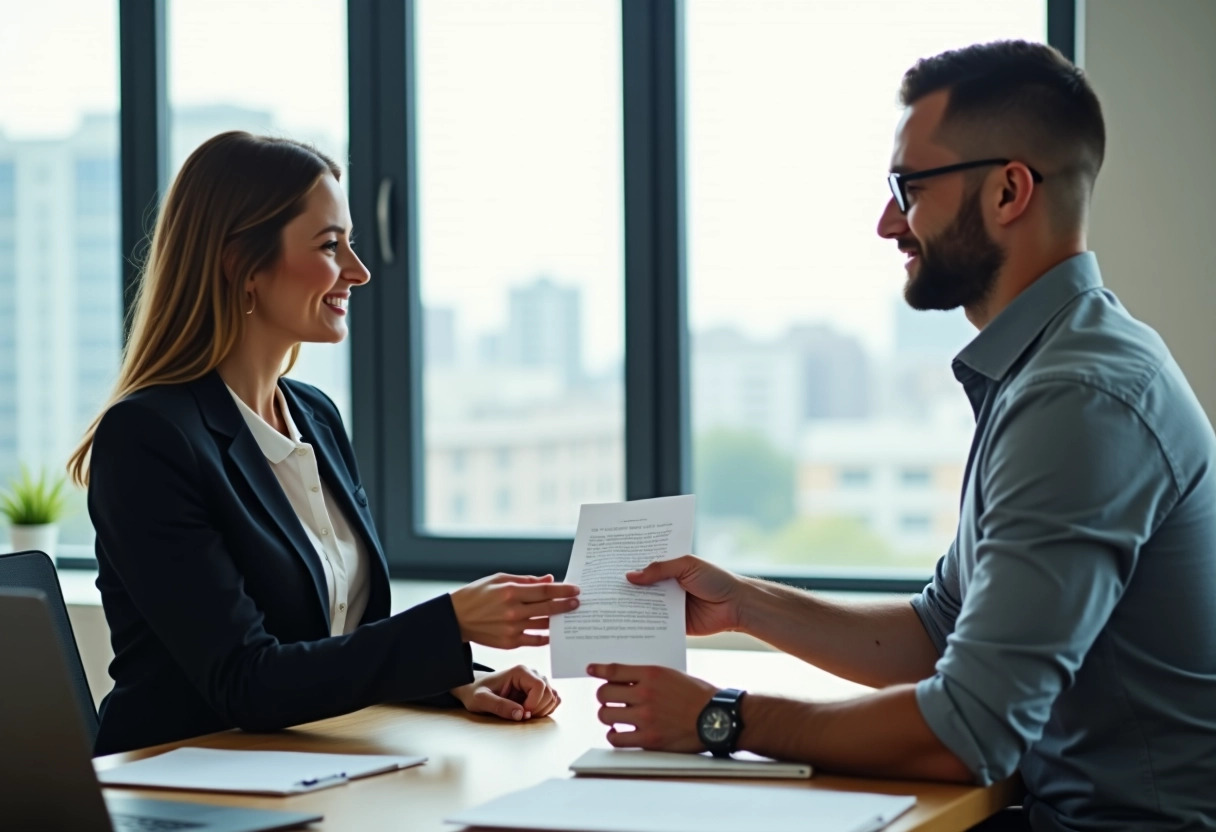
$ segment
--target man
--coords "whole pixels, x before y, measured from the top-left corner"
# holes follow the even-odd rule
[[[688,634],[739,630],[878,692],[845,702],[815,703],[726,691],[668,668],[594,664],[603,723],[635,728],[607,733],[612,745],[692,752],[740,748],[851,774],[990,783],[1020,771],[1028,793],[1019,827],[1040,830],[1140,829],[1216,829],[1216,435],[1158,334],[1132,318],[1103,285],[1085,234],[1091,191],[1103,158],[1105,135],[1099,102],[1080,70],[1045,45],[1006,41],[952,51],[920,62],[906,73],[890,179],[892,193],[877,230],[907,254],[905,299],[918,310],[962,308],[980,332],[952,364],[978,420],[966,471],[957,536],[921,595],[908,602],[836,603],[782,586],[737,576],[690,556],[653,564],[628,578],[640,586],[674,578],[686,589]]]

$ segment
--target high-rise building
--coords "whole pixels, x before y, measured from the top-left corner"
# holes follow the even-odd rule
[[[0,305],[0,476],[17,468],[17,378],[16,239],[15,219],[16,215],[16,165],[11,156],[7,158],[0,157],[0,297],[5,299]]]
[[[118,364],[121,332],[121,273],[117,123],[112,115],[87,115],[74,133],[58,140],[0,141],[0,291],[4,300],[0,305],[0,481],[12,477],[19,463],[58,470],[112,388]]]
[[[428,307],[424,307],[423,327],[424,358],[428,367],[450,367],[456,363],[457,355],[456,310],[451,307]]]
[[[840,333],[829,326],[819,325],[794,326],[780,343],[787,344],[798,355],[801,396],[801,417],[807,421],[827,419],[864,419],[872,414],[872,391],[870,361],[862,344],[857,338]]]
[[[953,375],[951,365],[953,357],[976,335],[976,331],[959,308],[948,312],[915,310],[899,297],[895,311],[895,349],[891,359],[885,366],[887,374],[883,388],[886,398],[881,409],[888,415],[917,420],[931,419],[933,413],[942,409],[967,410],[966,400]]]
[[[760,433],[780,449],[792,452],[805,423],[820,419],[864,419],[870,415],[871,386],[869,360],[859,340],[822,325],[795,326],[775,340],[756,340],[728,327],[696,333],[692,340],[692,394],[697,433],[719,427]]]
[[[505,357],[508,363],[527,368],[559,368],[567,384],[576,384],[583,375],[582,356],[581,293],[577,287],[563,287],[545,276],[526,286],[513,287],[510,291],[507,330],[505,334]]]

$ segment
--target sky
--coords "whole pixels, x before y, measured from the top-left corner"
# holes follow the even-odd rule
[[[733,325],[757,337],[774,337],[793,322],[820,321],[855,335],[880,354],[890,349],[893,317],[903,284],[902,258],[873,232],[887,194],[885,176],[898,109],[895,98],[900,76],[915,59],[952,47],[1000,37],[1045,37],[1045,0],[688,0],[686,23],[687,250],[691,326]],[[417,0],[421,291],[426,304],[454,306],[465,337],[504,326],[508,287],[543,275],[583,288],[585,351],[593,369],[619,361],[623,343],[620,36],[619,2],[609,0]],[[344,0],[169,0],[170,96],[174,106],[225,103],[270,110],[279,131],[333,144],[333,154],[345,152],[347,100],[345,6]],[[93,0],[0,1],[0,131],[10,138],[58,137],[71,133],[83,112],[114,111],[117,105],[117,3]]]

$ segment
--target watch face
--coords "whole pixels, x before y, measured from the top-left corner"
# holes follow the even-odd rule
[[[708,707],[701,716],[699,726],[702,740],[707,743],[721,743],[727,741],[731,735],[733,724],[731,716],[726,709],[719,707]]]

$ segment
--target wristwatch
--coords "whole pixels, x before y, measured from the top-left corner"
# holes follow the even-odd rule
[[[746,691],[729,688],[718,691],[701,711],[697,721],[697,731],[699,739],[714,756],[727,757],[737,749],[739,736],[743,729],[741,714],[741,701]]]

